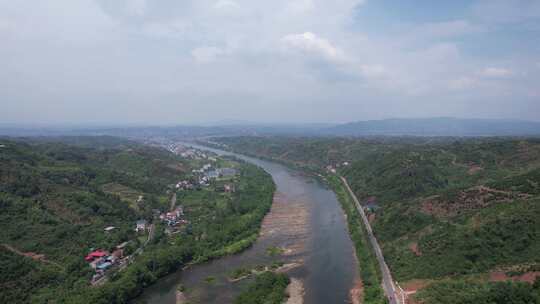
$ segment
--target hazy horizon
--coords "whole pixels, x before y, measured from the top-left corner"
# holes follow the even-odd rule
[[[418,121],[436,119],[453,119],[462,121],[466,120],[500,122],[523,122],[540,123],[540,120],[534,120],[507,118],[484,118],[444,117],[393,117],[378,119],[371,119],[337,122],[279,122],[271,121],[267,122],[245,121],[215,121],[184,123],[180,122],[176,123],[154,123],[120,122],[116,123],[110,122],[50,122],[46,123],[36,122],[0,122],[0,128],[19,128],[23,129],[48,128],[68,129],[117,128],[142,128],[161,127],[165,128],[176,127],[199,127],[203,128],[236,126],[241,127],[277,127],[284,126],[315,127],[319,126],[322,128],[331,126],[335,126],[358,123],[359,122],[376,122],[396,120],[410,121]]]
[[[460,0],[451,2],[368,0],[300,0],[261,2],[238,0],[159,1],[155,0],[0,1],[0,106],[0,123],[35,125],[205,125],[228,121],[269,124],[336,123],[394,118],[458,117],[462,118],[540,120],[540,2],[533,0]]]

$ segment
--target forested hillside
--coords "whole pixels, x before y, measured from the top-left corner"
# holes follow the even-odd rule
[[[164,234],[165,228],[156,217],[156,213],[169,211],[171,197],[176,190],[174,186],[179,180],[193,178],[191,170],[200,166],[202,162],[182,158],[164,150],[110,137],[39,139],[0,139],[0,273],[0,302],[5,303],[125,303],[158,278],[192,261],[203,261],[213,257],[238,251],[250,245],[256,235],[263,217],[270,207],[274,188],[271,178],[261,170],[253,166],[229,160],[217,161],[238,167],[239,176],[230,182],[239,190],[234,193],[220,193],[214,185],[184,193],[181,198],[186,210],[185,216],[189,225],[173,237]],[[135,232],[135,221],[143,219],[156,226],[148,236],[151,242],[132,259],[126,270],[110,276],[107,283],[91,287],[90,282],[93,272],[84,258],[90,251],[98,248],[112,251],[117,245],[128,242],[123,254],[130,255],[146,241],[148,235]],[[204,241],[198,241],[204,234]]]
[[[343,175],[368,209],[370,220],[392,271],[397,280],[414,291],[433,282],[451,280],[455,293],[460,293],[461,280],[471,280],[478,283],[490,281],[511,280],[533,282],[540,271],[540,141],[535,139],[514,139],[492,138],[470,139],[434,138],[382,138],[360,139],[316,138],[240,137],[236,138],[220,138],[219,142],[231,149],[274,159],[320,173]],[[443,287],[435,284],[419,295],[429,303],[459,303],[439,300],[435,295]],[[464,288],[462,293],[471,295],[478,290],[488,290],[495,287],[481,285],[478,289]],[[497,300],[492,303],[511,303]]]

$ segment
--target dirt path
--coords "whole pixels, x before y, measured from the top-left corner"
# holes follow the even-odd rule
[[[65,270],[65,268],[60,264],[46,259],[45,255],[32,252],[24,252],[20,251],[13,247],[7,244],[2,244],[2,246],[12,253],[29,258],[33,259],[33,260],[52,265],[57,267],[63,270]]]
[[[540,272],[536,271],[532,271],[523,273],[519,275],[511,276],[510,276],[504,272],[500,271],[495,271],[490,273],[489,277],[489,281],[494,282],[512,281],[517,282],[526,282],[531,284],[534,283],[537,277],[540,277]]]
[[[148,233],[148,237],[146,241],[143,246],[144,247],[151,241],[154,235],[155,230],[155,226],[156,225],[152,224],[149,226]]]
[[[171,213],[174,209],[175,209],[177,200],[177,195],[178,194],[174,193],[171,199],[170,208]]]

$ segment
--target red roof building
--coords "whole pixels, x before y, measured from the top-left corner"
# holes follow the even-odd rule
[[[108,255],[108,252],[100,250],[96,250],[87,255],[85,258],[86,261],[93,261],[94,259],[103,257]]]

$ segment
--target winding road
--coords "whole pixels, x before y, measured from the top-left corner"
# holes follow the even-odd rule
[[[390,304],[405,304],[402,292],[397,291],[395,284],[390,271],[384,259],[382,252],[378,243],[374,235],[370,224],[364,210],[360,204],[358,199],[351,189],[346,179],[340,176],[340,177],[354,201],[356,208],[360,214],[368,235],[369,240],[374,251],[380,267],[382,275],[382,282],[383,288],[388,299]]]

